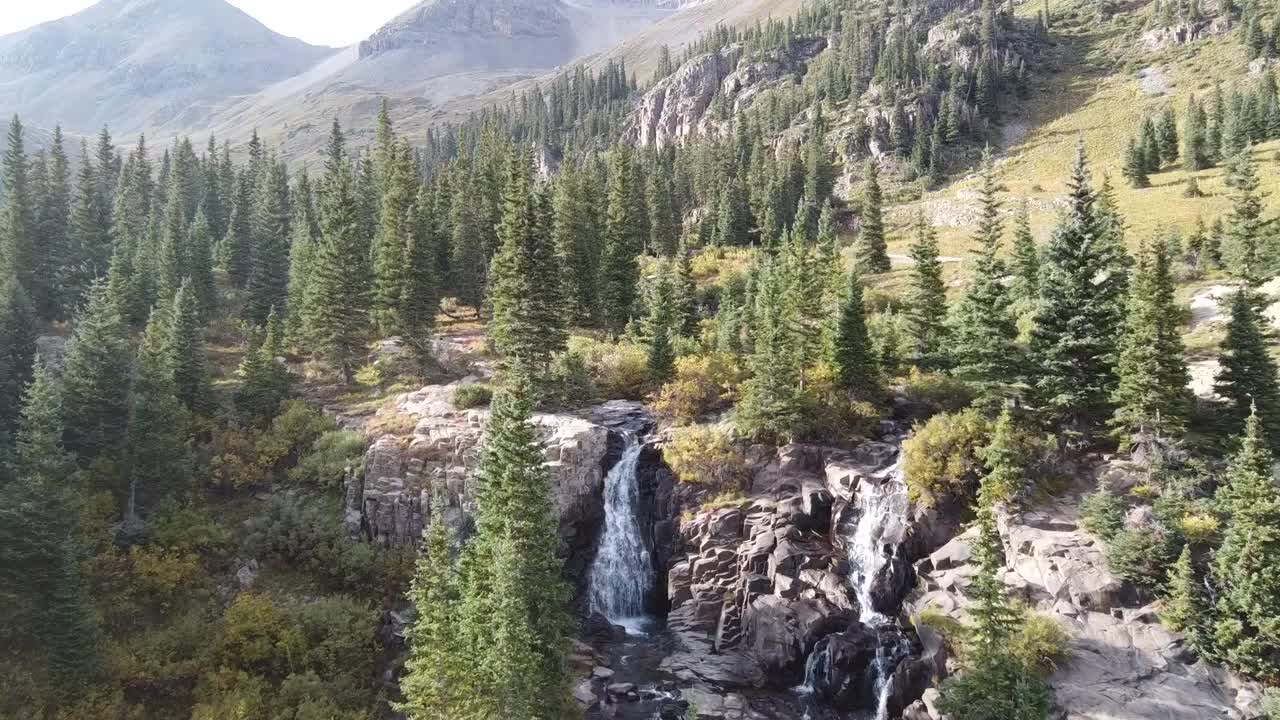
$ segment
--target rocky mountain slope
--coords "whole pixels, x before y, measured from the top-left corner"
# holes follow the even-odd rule
[[[0,38],[0,106],[19,112],[30,123],[49,127],[59,122],[69,129],[91,134],[108,122],[118,135],[161,125],[179,116],[190,102],[252,93],[272,83],[300,73],[334,51],[277,34],[223,0],[104,0],[80,13]]]

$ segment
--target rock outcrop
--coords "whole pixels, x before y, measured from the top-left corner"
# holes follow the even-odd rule
[[[1181,637],[1160,625],[1152,606],[1142,606],[1134,590],[1108,570],[1101,542],[1079,526],[1078,493],[1031,512],[1002,516],[999,523],[1005,547],[1006,565],[1002,577],[1012,594],[1061,623],[1072,639],[1069,654],[1049,680],[1055,699],[1055,720],[1148,720],[1155,717],[1183,720],[1259,717],[1257,689],[1194,659]],[[971,529],[916,564],[920,582],[910,604],[916,614],[929,607],[959,619],[967,605],[966,592],[976,568],[970,562]],[[912,717],[937,718],[920,705],[912,710]],[[1105,465],[1099,472],[1126,472]]]
[[[1154,52],[1167,47],[1186,44],[1207,38],[1225,34],[1231,30],[1232,22],[1230,16],[1219,16],[1210,19],[1182,22],[1165,27],[1148,30],[1142,36],[1141,41],[1146,50]]]
[[[385,546],[418,543],[434,502],[444,502],[444,517],[464,539],[469,532],[476,491],[474,472],[479,461],[489,414],[487,409],[458,410],[452,403],[458,387],[473,381],[465,380],[447,385],[431,386],[400,396],[374,417],[393,427],[413,426],[408,435],[388,434],[376,439],[366,452],[363,472],[348,472],[344,508],[346,529],[353,535]],[[606,471],[615,459],[619,444],[613,430],[637,427],[649,422],[641,405],[614,401],[580,414],[535,414],[534,421],[539,428],[553,482],[553,502],[560,517],[561,545],[571,559],[570,571],[581,577],[603,518],[601,494]]]

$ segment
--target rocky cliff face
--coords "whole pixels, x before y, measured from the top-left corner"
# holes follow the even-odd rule
[[[441,50],[452,44],[467,42],[490,44],[509,43],[540,39],[561,39],[569,33],[568,20],[560,11],[561,5],[557,0],[425,0],[392,20],[359,45],[359,58],[365,58],[400,49],[418,48]]]
[[[413,428],[405,434],[389,433],[376,439],[366,453],[363,472],[348,473],[344,507],[346,529],[354,537],[389,546],[417,544],[435,501],[444,501],[443,515],[463,539],[470,530],[476,491],[474,472],[479,461],[488,419],[487,409],[457,410],[452,397],[467,380],[452,384],[428,387],[403,395],[378,413],[373,423]],[[637,428],[649,423],[643,407],[629,402],[613,402],[592,408],[580,415],[538,414],[534,418],[545,446],[547,463],[552,476],[555,507],[560,516],[561,542],[574,577],[580,581],[592,556],[603,515],[601,495],[606,471],[617,459],[619,444],[618,430]],[[661,499],[652,489],[649,507],[656,516]],[[645,466],[653,488],[660,481],[656,468]]]
[[[714,136],[727,126],[724,118],[747,109],[761,92],[782,83],[795,82],[803,73],[806,63],[822,51],[826,44],[824,39],[798,45],[790,54],[776,54],[762,58],[746,57],[743,44],[733,44],[715,53],[709,53],[690,59],[673,74],[654,85],[638,102],[628,122],[625,137],[638,144],[662,146],[673,143],[681,143],[695,136]],[[718,115],[712,112],[713,101],[719,96],[729,112]]]
[[[1007,563],[1002,576],[1011,593],[1061,623],[1071,637],[1070,654],[1050,679],[1055,701],[1054,718],[1066,720],[1148,720],[1155,717],[1183,720],[1261,717],[1260,688],[1197,661],[1180,636],[1160,625],[1155,606],[1142,604],[1135,590],[1108,570],[1101,543],[1080,527],[1078,491],[1034,510],[1000,517],[1000,525]],[[972,532],[966,532],[916,564],[920,582],[908,604],[917,613],[929,607],[961,619],[968,602],[966,595],[974,569],[968,552]],[[1094,472],[1107,472],[1121,485],[1135,474],[1129,464],[1120,462],[1099,466]],[[938,716],[921,703],[908,717],[924,719]]]
[[[25,121],[50,127],[55,124],[90,134],[107,122],[118,135],[161,124],[181,112],[190,101],[250,93],[307,69],[333,51],[276,34],[224,0],[103,0],[83,12],[0,38],[0,105],[21,112]]]

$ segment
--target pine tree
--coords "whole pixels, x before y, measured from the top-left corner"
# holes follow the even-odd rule
[[[92,282],[106,275],[112,253],[111,222],[111,206],[109,200],[99,192],[98,169],[92,164],[86,143],[82,142],[75,196],[72,206],[70,221],[70,249],[73,265],[66,290],[68,307],[73,308],[78,305]]]
[[[34,309],[23,287],[11,274],[7,279],[0,275],[0,438],[9,438],[21,411],[21,402],[25,388],[31,377],[33,359],[35,354],[36,322]]]
[[[660,384],[669,379],[673,374],[675,357],[672,341],[678,334],[678,322],[676,302],[676,285],[669,263],[663,262],[659,268],[657,277],[651,288],[647,304],[646,332],[649,338],[648,367],[651,379]]]
[[[1176,120],[1172,107],[1166,107],[1161,115],[1158,131],[1158,137],[1161,159],[1164,164],[1169,165],[1176,163],[1179,158],[1179,139]]]
[[[1264,436],[1272,447],[1280,447],[1280,390],[1277,386],[1277,365],[1268,352],[1268,343],[1263,330],[1265,320],[1258,313],[1256,296],[1248,288],[1242,288],[1232,296],[1226,337],[1222,344],[1221,368],[1216,379],[1215,392],[1230,402],[1232,429],[1239,429],[1251,413],[1257,417]]]
[[[67,453],[63,444],[63,430],[61,388],[38,358],[34,365],[33,378],[25,393],[22,412],[15,439],[14,472],[19,477],[31,478],[38,477],[51,482],[61,482],[73,467],[73,458]]]
[[[1024,466],[1014,419],[1008,407],[1004,407],[992,430],[990,442],[979,451],[979,455],[987,471],[981,482],[979,501],[980,506],[992,506],[996,503],[1006,503],[1015,500],[1026,484]]]
[[[856,262],[861,271],[868,274],[877,274],[887,272],[890,267],[885,238],[885,231],[882,213],[883,200],[878,178],[878,167],[874,159],[867,162],[865,174],[865,184],[861,217],[861,226],[859,242],[857,249]]]
[[[259,187],[251,228],[252,263],[249,271],[244,319],[252,325],[262,325],[273,308],[285,308],[287,301],[289,256],[289,219],[288,176],[283,164],[275,161],[274,156],[270,156],[263,171],[264,175]]]
[[[76,455],[82,466],[88,466],[97,458],[115,458],[124,448],[127,426],[121,419],[128,417],[130,384],[130,356],[126,333],[127,329],[118,309],[108,296],[106,286],[100,282],[91,289],[88,300],[67,348],[63,384],[65,439],[67,449]]]
[[[1113,359],[1120,330],[1125,269],[1108,243],[1100,241],[1109,230],[1096,204],[1098,200],[1090,185],[1084,146],[1079,147],[1069,186],[1068,206],[1041,254],[1041,302],[1030,341],[1035,395],[1043,405],[1081,420],[1091,413],[1105,411],[1115,381]]]
[[[1185,170],[1192,172],[1208,168],[1211,164],[1206,125],[1207,120],[1203,107],[1194,96],[1188,101],[1183,128],[1181,156]]]
[[[598,316],[598,294],[600,261],[598,224],[592,218],[599,211],[591,206],[588,188],[590,180],[582,169],[566,167],[557,179],[555,184],[553,229],[554,243],[564,271],[563,286],[571,322],[587,326],[594,325]],[[652,226],[658,228],[656,221]]]
[[[1188,387],[1190,379],[1185,363],[1179,309],[1175,297],[1167,243],[1159,240],[1152,249],[1142,247],[1129,291],[1128,307],[1117,365],[1118,384],[1111,398],[1117,409],[1110,422],[1122,440],[1127,440],[1132,433],[1151,431],[1165,437],[1185,429],[1193,402]]]
[[[1191,543],[1184,545],[1179,558],[1170,569],[1167,582],[1168,594],[1165,600],[1165,608],[1161,615],[1162,621],[1176,631],[1181,631],[1188,639],[1192,647],[1199,647],[1206,620],[1206,610],[1202,593],[1193,561]]]
[[[251,334],[245,354],[237,372],[242,382],[233,395],[233,400],[242,422],[248,425],[269,423],[276,415],[281,404],[291,393],[293,379],[287,367],[282,363],[284,330],[277,314],[273,310],[261,332]]]
[[[165,345],[169,351],[168,365],[173,383],[173,392],[188,410],[198,413],[206,408],[209,396],[205,349],[199,302],[191,280],[186,280],[173,298],[171,307],[166,316],[169,325]]]
[[[394,707],[412,720],[431,720],[448,717],[468,717],[469,705],[478,699],[474,684],[476,679],[459,631],[461,601],[458,575],[453,556],[455,538],[443,515],[444,497],[438,494],[431,502],[430,523],[424,532],[423,552],[419,556],[409,595],[418,613],[407,634],[409,656],[399,685],[406,701]]]
[[[252,179],[246,174],[242,173],[236,181],[233,202],[226,232],[218,248],[219,266],[227,273],[228,279],[234,287],[243,287],[247,284],[251,271],[252,223],[256,213],[254,207],[254,188]]]
[[[998,395],[1017,374],[1020,364],[1020,349],[1017,344],[1017,328],[1010,310],[1010,296],[1005,284],[1006,268],[999,257],[1002,231],[996,181],[991,157],[988,151],[984,157],[980,195],[980,218],[974,241],[978,245],[973,276],[956,312],[952,348],[956,374],[979,385],[987,397]]]
[[[1237,174],[1232,201],[1232,209],[1228,217],[1227,236],[1229,243],[1227,253],[1232,271],[1254,286],[1264,281],[1273,271],[1275,263],[1275,253],[1264,237],[1261,217],[1264,194],[1260,193],[1256,166],[1251,153],[1246,150],[1238,154]]]
[[[1159,172],[1162,166],[1161,159],[1161,145],[1159,135],[1156,130],[1154,123],[1148,115],[1142,122],[1137,145],[1143,159],[1145,170],[1149,173]]]
[[[180,388],[176,382],[174,333],[176,302],[174,309],[155,309],[149,319],[138,355],[133,389],[128,461],[130,488],[130,502],[150,506],[159,499],[175,492],[189,478],[191,469],[187,444],[189,429],[189,414],[179,398]],[[179,295],[190,292],[185,284]],[[194,310],[193,304],[189,299],[185,304]]]
[[[186,246],[188,255],[187,277],[190,281],[192,291],[197,300],[201,318],[207,320],[213,318],[217,308],[217,288],[213,270],[212,246],[213,230],[203,210],[198,210],[189,229]]]
[[[405,269],[407,247],[412,230],[409,226],[409,211],[417,196],[412,164],[411,148],[406,144],[384,151],[379,144],[379,167],[386,163],[383,181],[384,193],[381,198],[379,225],[374,242],[374,318],[381,332],[386,336],[401,330],[400,305],[406,282]]]
[[[837,372],[840,387],[860,398],[874,398],[880,391],[880,371],[867,328],[861,280],[856,270],[849,274],[848,291],[841,304],[837,333],[832,352],[832,360]]]
[[[752,377],[744,383],[742,399],[738,406],[739,424],[750,434],[764,439],[787,440],[795,433],[800,421],[801,360],[792,341],[786,305],[786,277],[779,261],[769,259],[760,269],[758,289],[754,296],[753,323],[750,329],[754,347],[749,363]]]
[[[971,645],[979,663],[999,656],[1007,652],[1007,644],[1019,628],[1020,616],[1009,600],[999,574],[1004,565],[1002,541],[998,531],[993,501],[999,494],[995,489],[985,488],[980,491],[980,497],[989,501],[978,505],[976,524],[978,530],[972,544],[971,551],[978,571],[973,577],[968,594],[971,604],[968,614],[972,624]],[[988,482],[989,474],[982,482]]]
[[[1216,649],[1234,669],[1258,677],[1272,677],[1280,670],[1280,579],[1273,570],[1280,559],[1280,493],[1272,469],[1273,460],[1262,419],[1255,412],[1246,420],[1242,446],[1230,464],[1225,481],[1218,491],[1216,501],[1227,518],[1222,543],[1214,556],[1213,577],[1218,590],[1214,636]]]
[[[948,341],[949,331],[946,324],[947,302],[936,232],[925,218],[923,212],[919,212],[915,220],[915,237],[909,250],[912,261],[911,280],[905,312],[907,330],[915,349],[915,359],[922,367],[935,368],[943,366],[950,349]]]
[[[561,274],[550,236],[549,221],[541,194],[532,189],[532,157],[529,151],[512,154],[503,195],[502,221],[498,233],[503,242],[490,267],[490,302],[493,314],[489,332],[494,344],[510,367],[515,367],[533,377],[541,377],[548,371],[553,354],[563,349],[567,339],[562,297],[559,285]]]
[[[608,329],[615,334],[621,331],[631,316],[634,304],[639,272],[636,257],[642,246],[641,236],[636,233],[637,221],[630,183],[632,176],[630,151],[624,146],[620,146],[614,150],[609,182],[603,255],[601,259],[601,309]]]
[[[433,199],[426,187],[419,190],[416,202],[410,208],[407,221],[409,232],[408,243],[405,253],[404,280],[398,307],[398,315],[402,333],[406,342],[421,364],[425,364],[431,354],[431,340],[440,306],[441,295],[437,264],[437,241]]]
[[[99,673],[98,629],[93,620],[93,614],[84,580],[80,570],[80,553],[74,540],[67,538],[62,541],[54,572],[52,588],[48,596],[43,627],[50,655],[50,666],[59,685],[66,692],[91,684]]]
[[[486,271],[484,254],[481,242],[481,222],[476,211],[476,181],[474,177],[469,182],[461,184],[451,204],[451,214],[450,221],[453,231],[450,241],[450,266],[452,273],[451,291],[453,295],[460,304],[474,308],[478,312],[483,304]]]
[[[37,313],[42,318],[53,320],[64,320],[67,307],[79,299],[67,292],[66,283],[70,278],[74,260],[70,244],[70,202],[69,167],[60,127],[55,126],[45,170],[41,174],[41,190],[34,197],[37,206],[35,237],[40,250],[35,257],[35,285],[32,289]]]
[[[811,111],[812,123],[805,143],[805,168],[804,197],[819,206],[828,200],[833,190],[835,174],[827,152],[826,144],[827,126],[821,103],[816,103]]]
[[[35,265],[35,207],[28,180],[28,160],[25,149],[25,131],[18,116],[14,115],[9,126],[6,148],[3,159],[3,185],[6,201],[0,212],[0,275],[13,274],[24,288],[36,288]]]
[[[1039,252],[1031,229],[1028,205],[1024,198],[1014,216],[1014,236],[1010,262],[1013,282],[1010,287],[1010,294],[1016,301],[1030,302],[1038,297],[1040,286],[1040,263]]]
[[[298,205],[298,211],[291,226],[293,236],[290,246],[288,283],[285,327],[287,336],[292,340],[304,342],[307,319],[313,308],[309,298],[319,241],[313,226],[316,214],[309,201]]]
[[[1131,138],[1125,152],[1125,160],[1122,173],[1133,188],[1140,189],[1150,187],[1150,182],[1148,176],[1148,165],[1144,150],[1135,140]]]
[[[574,711],[568,691],[567,643],[569,620],[565,607],[570,595],[561,577],[562,564],[555,554],[559,541],[551,498],[551,485],[542,450],[531,421],[533,392],[526,380],[517,376],[494,396],[486,445],[478,471],[480,490],[477,498],[476,531],[462,558],[460,627],[467,647],[476,649],[472,666],[480,686],[473,696],[483,707],[477,717],[528,718],[532,720],[562,720]]]
[[[309,335],[341,370],[347,384],[352,382],[361,350],[371,328],[369,314],[372,300],[368,282],[371,273],[368,242],[361,235],[351,167],[340,154],[331,160],[326,172],[322,216],[323,234],[317,250],[311,282],[310,303],[312,307]]]
[[[675,253],[680,235],[678,218],[674,206],[673,189],[670,177],[660,172],[655,172],[648,177],[647,203],[650,216],[650,230],[649,247],[656,253],[665,257],[672,257]]]

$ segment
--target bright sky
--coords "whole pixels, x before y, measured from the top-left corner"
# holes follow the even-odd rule
[[[399,13],[415,4],[415,0],[228,0],[277,32],[302,39],[310,43],[339,47],[353,44],[365,38]],[[94,4],[97,0],[0,0],[0,35],[11,33],[51,20],[75,13]]]

